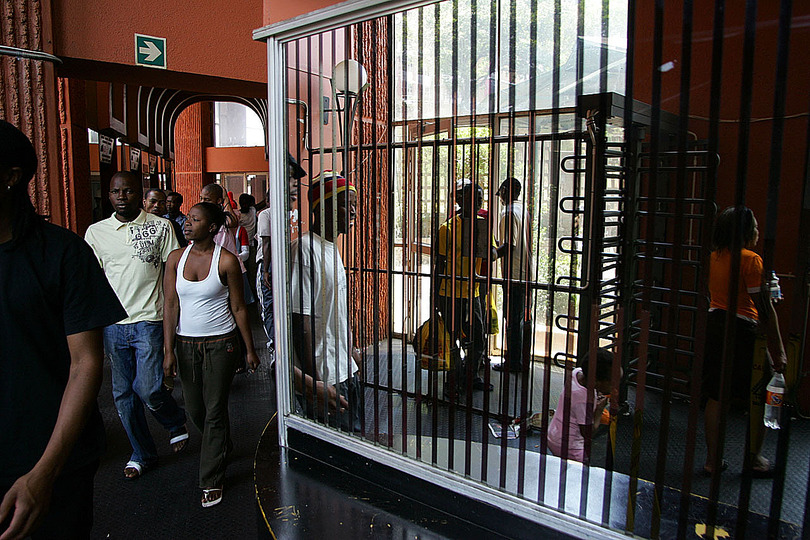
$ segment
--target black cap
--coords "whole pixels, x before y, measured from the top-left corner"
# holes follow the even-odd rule
[[[293,156],[288,152],[288,166],[292,169],[291,176],[296,179],[299,179],[307,175],[306,173]]]

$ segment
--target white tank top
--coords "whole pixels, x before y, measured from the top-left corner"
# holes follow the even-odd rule
[[[222,335],[233,331],[236,325],[229,307],[229,290],[221,281],[218,270],[222,246],[215,244],[208,275],[202,281],[190,281],[184,278],[183,274],[191,244],[185,249],[178,264],[176,283],[176,291],[179,297],[180,313],[177,331],[179,335],[190,337],[202,337]]]

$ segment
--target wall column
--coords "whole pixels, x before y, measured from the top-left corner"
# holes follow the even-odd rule
[[[92,221],[92,194],[90,180],[91,173],[87,127],[85,81],[60,78],[57,81],[58,92],[61,170],[60,174],[65,193],[64,210],[64,225],[82,236]]]
[[[205,185],[214,182],[213,174],[205,173],[205,148],[212,145],[213,120],[211,103],[196,103],[188,107],[179,115],[175,128],[175,143],[174,182],[173,189],[183,195],[184,201],[182,210],[184,213],[194,204],[198,201],[201,188]]]

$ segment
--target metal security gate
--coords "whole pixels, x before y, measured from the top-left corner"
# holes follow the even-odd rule
[[[779,183],[788,168],[780,154],[785,122],[802,123],[807,105],[786,98],[787,81],[807,91],[805,81],[787,71],[792,5],[786,0],[778,13],[770,6],[694,6],[688,1],[639,6],[631,1],[456,0],[443,2],[379,2],[372,11],[347,11],[265,30],[271,53],[271,123],[281,135],[276,139],[309,173],[300,185],[276,184],[274,226],[287,232],[287,212],[299,215],[297,234],[273,246],[275,258],[291,267],[304,261],[312,277],[346,279],[346,288],[312,290],[311,309],[321,300],[345,310],[345,338],[323,358],[302,356],[297,322],[306,311],[288,276],[276,271],[277,330],[291,339],[280,347],[279,387],[285,428],[313,435],[435,483],[452,485],[462,494],[580,536],[595,534],[687,538],[706,535],[796,537],[804,530],[808,469],[805,426],[785,411],[783,428],[764,447],[776,465],[776,479],[760,480],[745,472],[762,421],[729,409],[716,427],[731,471],[704,477],[704,434],[701,405],[701,382],[706,342],[711,236],[717,207],[748,203],[761,220],[765,274],[776,268],[787,296],[804,306],[803,267],[787,272],[780,248],[805,261],[803,250],[777,234],[777,209],[788,215],[796,201],[779,197]],[[496,249],[503,244],[505,205],[498,188],[510,177],[518,180],[532,275],[520,279],[506,275]],[[578,379],[573,369],[602,348],[613,353],[608,377],[610,400],[603,420],[570,425],[571,394],[580,384],[588,397],[582,410],[594,411],[595,369]],[[359,425],[341,425],[325,394],[302,392],[302,381],[327,383],[322,366],[343,374],[362,367],[359,397],[347,402]],[[521,368],[499,373],[492,367],[509,357],[507,292],[516,284],[526,287]],[[752,106],[762,109],[764,100],[754,92],[754,41],[761,31],[762,55],[777,67],[777,76],[756,75],[775,84],[771,117],[752,118]],[[565,415],[564,440],[581,427],[583,458],[552,451],[548,435],[554,414]],[[301,249],[301,237],[322,232],[327,220],[337,233],[320,253],[338,253],[317,263]],[[441,312],[451,353],[435,350],[440,334],[432,324],[433,351],[423,355],[416,332]],[[767,190],[748,178],[749,158],[769,161]],[[752,145],[752,124],[772,125],[771,145]],[[800,347],[796,344],[788,384],[801,387]],[[806,324],[794,315],[786,326],[798,334],[785,343],[801,343]],[[739,44],[742,77],[728,64]],[[274,163],[270,178],[283,178],[283,159]],[[668,40],[675,25],[680,32],[677,44]],[[789,146],[806,153],[806,140]],[[736,109],[724,105],[733,92]]]

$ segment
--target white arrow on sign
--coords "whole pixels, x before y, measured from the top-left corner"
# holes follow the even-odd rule
[[[144,46],[139,47],[139,54],[147,55],[144,61],[151,62],[158,58],[162,53],[160,49],[151,41],[146,41]]]

